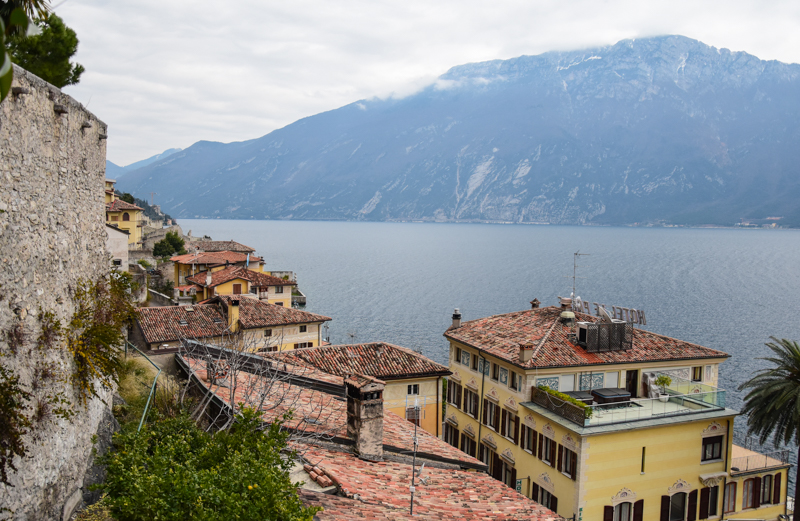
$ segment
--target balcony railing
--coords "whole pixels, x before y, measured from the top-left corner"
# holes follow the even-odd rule
[[[787,448],[786,450],[778,450],[762,454],[755,453],[740,457],[735,457],[731,459],[731,473],[754,471],[755,470],[763,470],[785,466],[789,464],[790,452]]]

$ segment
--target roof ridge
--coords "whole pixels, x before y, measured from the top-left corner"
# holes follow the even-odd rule
[[[534,360],[537,356],[540,350],[547,340],[554,329],[558,322],[558,319],[556,319],[546,333],[542,338],[539,344],[534,352],[531,357],[531,360]]]

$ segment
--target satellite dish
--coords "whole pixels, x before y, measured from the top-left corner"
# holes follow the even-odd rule
[[[606,322],[609,323],[613,322],[612,318],[611,317],[607,312],[603,306],[599,307],[598,313],[600,317],[602,322]]]

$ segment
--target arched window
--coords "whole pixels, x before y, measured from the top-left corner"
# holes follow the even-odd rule
[[[631,521],[632,503],[628,502],[623,502],[614,507],[613,516],[613,521]]]
[[[755,498],[754,493],[756,492],[754,489],[755,479],[749,479],[744,481],[743,486],[742,509],[753,508],[754,506],[754,500]]]
[[[124,221],[129,221],[130,219],[130,217],[128,213],[126,211],[124,214],[123,212],[122,219]]]
[[[671,496],[670,503],[669,521],[685,521],[686,505],[687,494],[684,492],[680,492]]]

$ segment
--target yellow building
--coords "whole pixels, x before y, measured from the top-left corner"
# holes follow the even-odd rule
[[[269,352],[314,347],[318,347],[322,342],[322,326],[330,317],[267,303],[254,298],[234,296],[217,296],[207,302],[191,306],[174,306],[139,308],[137,320],[130,334],[130,340],[142,350],[168,352],[176,351],[183,340],[195,340],[226,345],[233,343],[236,348],[252,352]]]
[[[560,307],[537,308],[461,323],[460,315],[454,314],[453,325],[445,334],[450,343],[450,367],[444,437],[446,441],[489,464],[491,475],[568,519],[599,521],[693,521],[697,519],[776,519],[786,511],[788,455],[785,451],[762,455],[732,444],[733,420],[738,413],[725,407],[725,392],[717,387],[719,366],[729,354],[634,328],[630,323],[571,312],[569,298]],[[659,389],[653,382],[661,374],[670,377],[670,383]]]
[[[378,378],[386,383],[383,395],[384,407],[398,415],[418,425],[429,433],[439,436],[441,430],[442,390],[442,378],[451,374],[447,367],[434,362],[426,357],[407,348],[383,342],[328,346],[281,353],[273,356],[293,363],[312,367],[329,374],[345,377],[352,374],[362,374]]]
[[[292,287],[296,286],[296,282],[285,280],[257,271],[234,265],[226,266],[212,266],[207,270],[185,278],[185,282],[196,287],[196,293],[198,300],[204,300],[217,295],[242,295],[253,298],[257,298],[268,303],[282,306],[291,307]]]
[[[170,259],[173,263],[174,271],[173,285],[176,287],[188,284],[186,279],[199,273],[220,271],[231,266],[242,267],[254,272],[263,273],[264,264],[263,259],[249,253],[228,251],[206,252],[199,251],[191,253],[174,256]]]
[[[115,180],[105,179],[105,188],[106,224],[116,227],[127,232],[129,249],[140,249],[142,242],[142,228],[144,224],[144,218],[143,209],[135,205],[123,201],[116,196],[114,189]]]

